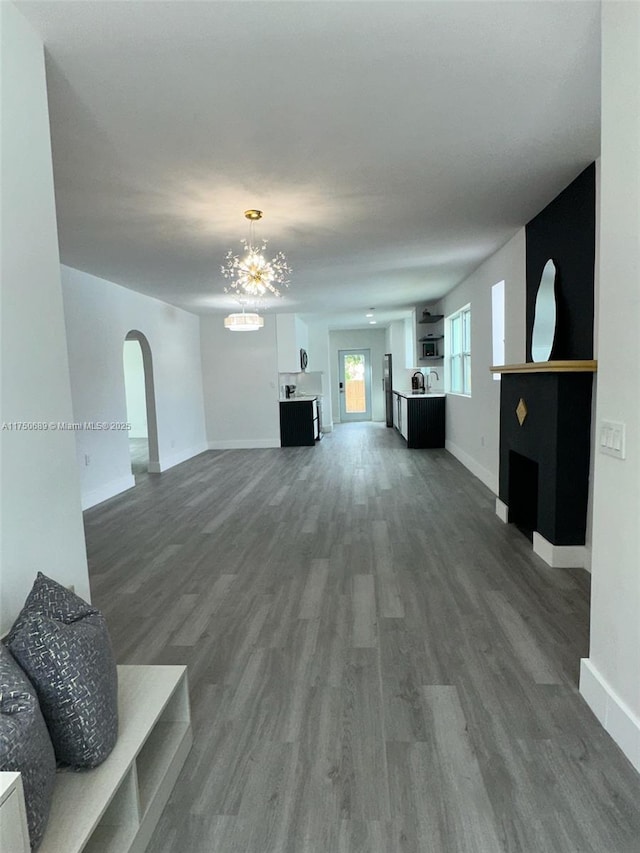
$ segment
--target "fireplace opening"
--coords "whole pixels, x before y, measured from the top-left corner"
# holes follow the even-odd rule
[[[538,522],[538,463],[514,451],[509,451],[509,522],[514,524],[529,540],[533,541],[533,532],[537,530]]]

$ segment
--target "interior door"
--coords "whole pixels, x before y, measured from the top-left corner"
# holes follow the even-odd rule
[[[370,350],[365,349],[357,350],[339,350],[339,380],[340,414],[341,422],[371,420],[371,379]]]

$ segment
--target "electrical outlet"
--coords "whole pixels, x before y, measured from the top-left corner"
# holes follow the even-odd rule
[[[626,437],[625,432],[625,424],[617,422],[601,421],[599,433],[599,448],[601,453],[621,459],[625,459],[625,441]]]
[[[89,466],[90,464],[91,458],[89,454],[84,454],[84,460],[85,466]]]

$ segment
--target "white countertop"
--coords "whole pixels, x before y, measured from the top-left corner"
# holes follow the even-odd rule
[[[443,398],[447,395],[443,392],[435,392],[431,391],[423,393],[422,392],[406,391],[402,391],[393,389],[393,393],[408,399],[419,399],[427,397],[432,398]]]
[[[280,398],[280,402],[288,403],[295,402],[300,402],[317,400],[321,395],[297,395],[293,397],[287,398]]]

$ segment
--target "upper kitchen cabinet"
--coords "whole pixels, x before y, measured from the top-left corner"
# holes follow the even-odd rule
[[[416,342],[416,314],[413,310],[411,316],[405,319],[405,368],[410,369],[415,368]]]
[[[444,315],[433,313],[427,307],[416,312],[417,321],[416,325],[417,331],[417,364],[426,367],[432,364],[438,364],[442,362],[444,357]]]
[[[389,324],[386,343],[388,352],[392,353],[394,374],[393,381],[395,387],[405,387],[401,379],[401,371],[408,369],[415,369],[416,349],[416,328],[415,311],[412,311],[411,316],[404,319],[395,320]]]
[[[295,314],[276,314],[278,373],[299,373],[303,369],[301,365],[301,350],[308,350],[308,329],[305,323]]]

